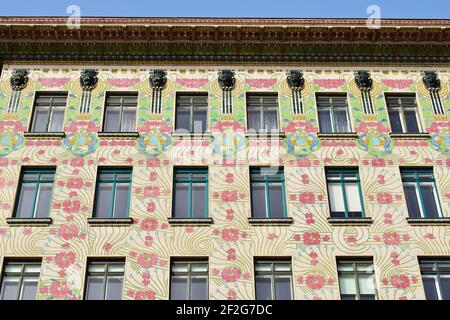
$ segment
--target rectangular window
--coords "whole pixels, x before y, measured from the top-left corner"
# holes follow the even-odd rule
[[[251,168],[250,172],[251,194],[252,217],[257,218],[287,218],[285,191],[284,171],[282,167],[276,170],[267,167],[258,167],[256,168]]]
[[[173,216],[175,218],[208,218],[208,168],[174,168],[174,177]]]
[[[363,199],[358,170],[356,169],[326,169],[326,176],[331,218],[360,218],[365,216],[363,203]]]
[[[48,218],[49,216],[55,172],[55,169],[37,169],[24,169],[21,174],[18,190],[19,193],[16,198],[15,211],[14,218]]]
[[[348,107],[347,99],[345,95],[332,95],[318,94],[316,97],[317,108],[318,112],[320,133],[347,133],[351,131],[350,126]]]
[[[450,300],[450,259],[446,258],[441,258],[435,259],[425,258],[423,259],[419,259],[419,261],[422,277],[426,298],[428,300]]]
[[[38,285],[41,266],[41,261],[6,261],[3,270],[1,282],[0,296],[0,300],[35,300],[37,292]]]
[[[208,300],[208,263],[207,259],[201,259],[183,260],[174,260],[171,265],[170,292],[170,300]]]
[[[277,94],[247,94],[247,113],[248,129],[249,131],[273,133],[279,131],[278,122],[278,98]]]
[[[131,188],[132,170],[129,168],[101,168],[98,172],[96,191],[94,218],[127,218],[129,214],[130,198]]]
[[[415,96],[414,94],[408,95],[404,95],[386,94],[386,101],[392,133],[419,133],[420,131],[419,118],[417,105]]]
[[[85,300],[122,300],[124,270],[124,261],[90,261],[88,265],[86,281]]]
[[[255,282],[256,300],[292,300],[292,268],[290,259],[269,260],[259,259],[255,261]]]
[[[344,260],[338,260],[338,274],[340,291],[342,300],[376,300],[376,285],[374,269],[372,260],[367,260],[355,261],[342,259]]]
[[[31,128],[31,132],[63,132],[63,126],[65,109],[67,98],[67,93],[53,93],[38,92],[36,95],[35,101],[33,118]]]
[[[132,132],[136,131],[136,112],[138,100],[138,94],[136,93],[121,94],[113,93],[108,93],[106,99],[104,123],[104,132]]]
[[[202,133],[206,131],[207,127],[207,119],[208,97],[208,93],[191,94],[193,93],[186,94],[182,94],[180,93],[176,95],[176,112],[175,127],[176,131],[186,131],[190,133]]]
[[[407,206],[410,218],[438,218],[442,217],[439,199],[432,169],[402,169],[401,172],[403,187],[406,199]]]

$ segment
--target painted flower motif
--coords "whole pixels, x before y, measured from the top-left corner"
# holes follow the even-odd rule
[[[302,184],[309,184],[310,180],[309,181],[309,176],[306,174],[304,174],[301,176],[302,180]]]
[[[51,77],[47,78],[38,78],[37,80],[42,86],[51,88],[56,87],[62,87],[67,84],[70,80],[70,78],[68,77],[59,77],[61,78],[55,77]]]
[[[74,167],[80,167],[84,166],[84,159],[82,158],[73,158],[71,161],[71,166]]]
[[[236,260],[236,250],[233,248],[231,248],[227,250],[228,256],[227,255],[227,260],[232,261]]]
[[[319,87],[329,89],[335,88],[339,88],[345,84],[345,79],[315,79],[314,81],[315,85],[316,83]]]
[[[160,194],[160,190],[158,186],[146,186],[144,189],[144,196],[147,197],[155,198],[159,196]]]
[[[379,204],[391,204],[393,202],[393,198],[391,194],[389,193],[378,193],[377,196],[377,200]]]
[[[110,242],[106,242],[103,246],[102,249],[105,251],[110,251],[112,248],[112,244]]]
[[[433,240],[435,239],[435,237],[433,233],[426,233],[425,236],[426,239]]]
[[[313,193],[311,192],[304,192],[300,194],[299,199],[301,203],[306,204],[313,204],[315,200],[315,197]]]
[[[224,268],[221,274],[222,279],[226,282],[234,282],[238,280],[241,276],[241,271],[239,268],[235,267],[230,267],[232,268]]]
[[[277,237],[279,236],[274,233],[270,233],[267,237],[268,240],[273,240],[277,238],[279,238]]]
[[[405,289],[409,287],[410,286],[410,282],[409,278],[405,275],[393,275],[390,279],[391,284],[396,288],[399,289]]]
[[[157,229],[158,225],[158,223],[156,219],[151,218],[147,218],[143,220],[142,221],[140,225],[142,231],[154,231]]]
[[[397,89],[405,89],[410,87],[414,82],[413,80],[405,79],[382,79],[381,81],[382,83],[390,88]]]
[[[305,215],[306,219],[306,223],[309,224],[314,224],[315,222],[314,217],[313,219],[313,214],[311,213],[306,213]]]
[[[148,202],[147,205],[147,212],[149,213],[153,213],[155,210],[156,206],[154,202]]]
[[[393,223],[392,218],[392,214],[390,213],[386,213],[384,216],[384,224],[389,225],[391,225]]]
[[[237,298],[237,294],[234,289],[230,289],[227,294],[227,299],[230,300],[236,300]]]
[[[306,245],[316,245],[320,244],[321,240],[319,233],[315,232],[305,232],[303,239],[303,243]]]
[[[57,280],[50,284],[50,295],[54,298],[58,299],[66,297],[71,291],[67,284],[66,280]]]
[[[385,165],[385,160],[381,158],[377,158],[379,159],[373,159],[371,163],[372,166],[375,167],[384,167]]]
[[[225,177],[225,182],[228,183],[233,183],[234,181],[234,175],[231,173],[227,173]]]
[[[234,228],[227,228],[223,230],[222,231],[222,239],[226,241],[236,242],[239,238],[239,230]]]
[[[137,259],[137,263],[144,268],[150,268],[157,264],[158,263],[158,259],[156,254],[152,253],[153,254],[144,253],[142,253],[138,255]]]
[[[155,300],[156,295],[155,292],[151,291],[139,291],[134,294],[134,299],[137,300]]]
[[[67,268],[75,262],[75,257],[76,259],[75,253],[71,252],[65,253],[67,252],[61,252],[55,255],[55,262],[57,266],[63,269]]]
[[[350,237],[349,235],[346,239],[346,242],[349,244],[353,244],[357,242],[357,240],[355,236],[351,235]]]
[[[325,280],[322,276],[318,275],[310,275],[306,277],[306,284],[310,289],[315,290],[319,290],[323,288],[325,284]]]
[[[58,230],[58,236],[62,237],[63,239],[67,241],[72,239],[73,238],[78,237],[78,231],[79,231],[77,226],[73,224],[64,224],[66,225],[62,225]]]
[[[69,179],[66,185],[68,187],[66,188],[75,189],[81,189],[83,186],[83,181],[82,179],[78,177],[73,177],[75,178],[69,178]]]
[[[151,172],[149,176],[149,181],[153,181],[152,182],[157,180],[158,174],[155,172]]]
[[[400,234],[394,231],[390,231],[392,232],[385,232],[383,235],[384,243],[387,245],[400,245],[401,243]]]
[[[188,88],[202,88],[207,82],[208,84],[208,79],[206,78],[187,78],[181,79],[183,78],[179,78],[175,80],[177,81],[176,82],[182,86]]]
[[[251,87],[260,89],[263,88],[268,89],[274,86],[277,80],[275,79],[245,79],[245,82]]]
[[[226,212],[226,219],[231,221],[232,220],[234,219],[234,210],[232,209],[227,209]]]
[[[76,200],[65,200],[62,205],[64,213],[72,213],[79,212],[81,204],[80,205],[80,201]]]
[[[124,88],[133,86],[139,82],[140,80],[137,78],[110,78],[106,80],[111,86]]]
[[[224,202],[233,202],[237,201],[238,198],[237,191],[231,191],[225,190],[227,191],[223,191],[221,195],[221,200]]]

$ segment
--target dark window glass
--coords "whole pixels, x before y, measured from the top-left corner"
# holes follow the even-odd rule
[[[442,216],[440,206],[438,195],[432,169],[402,169],[401,172],[403,186],[408,210],[409,216],[412,218],[439,218]]]
[[[252,217],[259,218],[283,218],[287,217],[286,208],[285,195],[284,172],[282,168],[280,168],[276,171],[272,170],[268,167],[257,167],[250,170],[252,216]]]
[[[375,278],[373,262],[368,260],[366,261],[338,260],[338,270],[339,284],[342,300],[376,300]]]
[[[278,132],[278,99],[277,95],[267,94],[247,94],[247,115],[248,129],[249,131],[264,132],[270,133],[271,132]]]
[[[98,171],[95,205],[94,218],[124,218],[128,217],[130,204],[131,182],[132,173],[131,169],[125,168],[112,169],[110,168],[103,168]]]
[[[33,118],[31,129],[32,132],[59,132],[63,131],[64,114],[65,110],[67,97],[67,93],[41,93],[37,92],[36,95]]]
[[[22,171],[19,187],[19,194],[16,201],[16,208],[14,216],[16,218],[45,218],[49,216],[50,207],[53,187],[55,170],[53,169],[26,169]]]
[[[85,295],[86,300],[122,300],[124,270],[124,261],[91,261],[88,265]]]
[[[343,170],[339,169],[327,169],[326,174],[328,193],[331,217],[338,218],[359,218],[364,217],[364,211],[362,201],[362,193],[360,183],[358,169],[347,169]]]
[[[424,259],[419,259],[420,266],[423,282],[426,298],[428,300],[450,300],[450,259],[446,258],[442,259],[422,258]]]
[[[0,300],[35,300],[37,292],[41,265],[41,262],[36,261],[24,262],[6,261],[4,267],[1,281],[0,296]]]
[[[255,261],[255,280],[256,300],[292,300],[292,270],[291,261],[282,259],[278,260],[267,260],[259,259]]]
[[[414,95],[402,95],[386,94],[386,100],[388,111],[389,118],[391,126],[391,131],[394,133],[416,133],[420,132],[418,112],[416,100]]]
[[[176,168],[174,171],[174,176],[173,217],[176,218],[208,218],[208,173],[207,169],[199,168]]]
[[[208,94],[177,94],[176,99],[176,112],[175,127],[176,131],[186,131],[192,133],[204,133],[207,129],[207,120],[208,98]]]
[[[327,95],[317,95],[316,98],[319,120],[319,124],[320,132],[325,133],[341,133],[350,132],[349,118],[347,100],[345,96],[339,95],[335,96]]]
[[[171,300],[208,300],[208,264],[207,260],[199,260],[173,260],[171,267],[171,274],[170,297]]]
[[[108,93],[107,95],[105,108],[104,131],[107,132],[132,132],[136,131],[136,113],[138,97],[137,93],[124,94]]]

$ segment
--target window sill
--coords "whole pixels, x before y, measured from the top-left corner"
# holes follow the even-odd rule
[[[204,225],[209,225],[213,224],[213,219],[211,218],[198,218],[200,219],[192,218],[176,218],[170,217],[172,218],[168,218],[168,220],[169,224],[174,225],[184,225],[182,226],[189,225],[197,225],[195,226]]]
[[[293,219],[292,217],[284,218],[259,218],[249,217],[248,220],[249,224],[261,226],[262,225],[289,225],[293,223]]]
[[[358,138],[358,134],[355,132],[350,132],[346,133],[319,133],[317,134],[320,139],[354,139]]]
[[[419,226],[438,225],[450,225],[450,218],[445,217],[443,218],[406,218],[407,222],[411,225],[415,226]]]
[[[128,226],[134,223],[132,218],[88,218],[87,222],[91,225],[96,226]]]
[[[198,140],[211,139],[212,137],[212,136],[211,132],[195,133],[187,133],[189,132],[181,133],[173,132],[172,134],[172,138],[177,139],[181,139],[179,140],[186,139],[191,139]]]
[[[390,133],[390,137],[394,139],[422,139],[427,140],[431,137],[429,133]]]
[[[46,226],[51,225],[53,221],[52,218],[7,218],[7,223],[10,225],[17,225],[22,226],[26,225],[41,226]]]
[[[27,138],[37,138],[56,139],[60,139],[65,137],[65,133],[63,132],[25,132],[24,135]]]
[[[373,221],[371,217],[359,218],[334,218],[330,217],[326,219],[328,220],[328,222],[332,225],[340,225],[338,226],[353,225],[351,226],[359,225],[363,226],[364,225],[369,225],[373,223]]]
[[[138,138],[139,136],[139,132],[98,132],[98,137],[103,138]]]
[[[245,134],[246,138],[252,139],[267,138],[285,138],[286,136],[287,135],[283,132],[248,132],[246,133]]]

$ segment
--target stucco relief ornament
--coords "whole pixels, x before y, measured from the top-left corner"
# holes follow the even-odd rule
[[[12,89],[15,91],[19,91],[23,89],[27,86],[28,80],[28,76],[29,72],[25,69],[14,69],[12,73],[10,80],[10,84]]]
[[[441,86],[441,83],[439,79],[438,80],[438,76],[437,72],[431,71],[424,71],[422,74],[422,79],[425,86],[428,90],[433,91],[439,91]]]
[[[80,80],[80,84],[83,90],[88,91],[92,91],[96,86],[98,82],[98,73],[96,70],[92,69],[83,69],[81,73]]]
[[[167,151],[172,143],[172,139],[170,133],[173,129],[166,124],[168,123],[155,121],[156,122],[147,122],[142,125],[138,130],[141,134],[137,140],[136,145],[139,151],[143,154],[149,157],[156,157],[160,156],[163,152]]]
[[[149,82],[152,89],[163,90],[167,83],[167,72],[164,70],[160,69],[150,70]]]
[[[290,89],[293,90],[301,91],[303,88],[305,83],[305,79],[303,78],[303,74],[301,71],[297,70],[289,70],[287,73],[287,82]]]
[[[235,86],[236,82],[235,76],[235,72],[231,70],[220,70],[218,73],[218,81],[220,86],[222,90],[230,91],[231,89],[232,91]]]
[[[303,122],[292,122],[285,128],[286,136],[283,142],[283,146],[289,154],[302,158],[307,156],[318,149],[320,147],[320,143],[318,138],[316,134],[318,130],[311,123],[302,121]]]
[[[355,72],[355,81],[358,87],[361,91],[370,91],[372,88],[373,82],[371,78],[369,71],[359,70]]]

